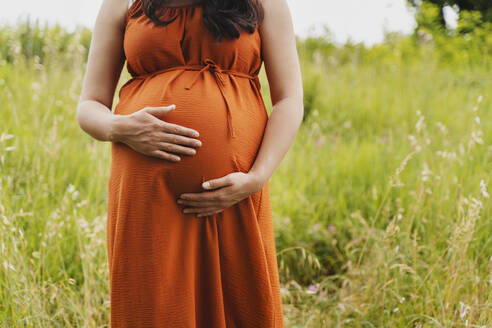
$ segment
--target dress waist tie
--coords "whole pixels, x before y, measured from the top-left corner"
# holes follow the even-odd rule
[[[185,65],[175,66],[146,74],[133,76],[132,79],[142,79],[172,70],[191,70],[198,71],[189,86],[185,87],[186,90],[190,90],[197,80],[200,75],[205,71],[208,70],[212,72],[226,105],[227,115],[228,133],[231,138],[235,138],[236,134],[232,122],[232,115],[230,105],[224,88],[227,80],[224,78],[223,74],[228,74],[243,78],[247,78],[253,81],[259,92],[260,92],[260,84],[258,75],[251,75],[233,70],[223,69],[212,60],[207,58],[203,61],[204,65]]]

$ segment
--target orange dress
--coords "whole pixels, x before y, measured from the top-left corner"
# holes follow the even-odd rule
[[[236,171],[249,172],[261,144],[268,116],[260,91],[258,73],[262,64],[261,39],[257,28],[252,35],[242,30],[240,39],[223,39],[220,44],[206,28],[202,20],[202,3],[168,8],[160,18],[175,19],[170,25],[157,27],[143,12],[141,0],[135,0],[127,12],[123,47],[131,79],[121,87],[114,114],[127,115],[145,107],[177,105],[163,120],[198,130],[202,144],[193,156],[183,155],[178,163],[140,154],[121,142],[111,142],[111,162],[108,186],[107,249],[110,279],[111,327],[130,327],[279,328],[284,327],[268,181],[261,190],[217,214],[198,218],[194,213],[184,213],[176,200],[181,193],[203,191],[201,183]]]

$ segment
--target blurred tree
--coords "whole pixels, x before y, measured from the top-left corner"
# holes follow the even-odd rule
[[[444,12],[443,10],[445,6],[457,6],[460,11],[476,11],[480,12],[484,21],[492,22],[492,0],[407,0],[411,5],[415,7],[419,7],[423,2],[431,3],[437,5],[441,9],[440,14],[440,23],[445,26]]]

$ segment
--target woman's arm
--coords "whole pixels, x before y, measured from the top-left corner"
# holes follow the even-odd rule
[[[265,19],[260,29],[264,62],[270,88],[270,93],[273,107],[269,118],[260,150],[254,163],[249,172],[258,182],[261,188],[271,176],[287,152],[296,135],[304,114],[302,79],[291,15],[286,0],[262,0],[265,11]]]
[[[77,110],[77,119],[81,128],[87,133],[96,139],[102,141],[112,141],[114,136],[114,116],[111,111],[115,89],[118,82],[125,59],[122,47],[125,18],[127,7],[127,0],[104,0],[102,4],[95,23],[88,57],[87,66]]]
[[[196,130],[166,122],[160,118],[175,109],[175,106],[145,107],[129,115],[118,115],[111,112],[112,104],[115,90],[125,60],[123,48],[123,39],[128,0],[104,0],[96,20],[89,52],[86,74],[84,80],[81,94],[77,108],[77,119],[81,128],[87,133],[96,139],[102,141],[123,142],[134,150],[146,155],[175,162],[181,160],[177,154],[190,155],[196,154],[195,148],[200,147],[201,143],[197,138],[199,134]]]

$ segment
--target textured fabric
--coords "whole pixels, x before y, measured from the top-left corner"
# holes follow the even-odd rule
[[[202,144],[193,156],[181,155],[181,162],[172,162],[142,154],[119,142],[111,142],[111,162],[108,186],[108,207],[107,238],[111,299],[111,327],[129,327],[280,328],[284,327],[268,182],[256,193],[218,214],[199,218],[194,213],[184,214],[176,200],[181,193],[202,191],[201,182],[237,171],[248,172],[254,161],[262,140],[268,116],[260,91],[258,73],[262,64],[260,35],[257,28],[252,35],[242,30],[240,39],[224,39],[218,44],[202,22],[202,4],[168,7],[160,19],[175,19],[170,25],[157,27],[142,11],[141,0],[136,0],[127,11],[124,45],[127,66],[132,78],[122,86],[114,114],[127,115],[147,106],[167,106],[175,103],[177,108],[161,119],[198,130]]]

